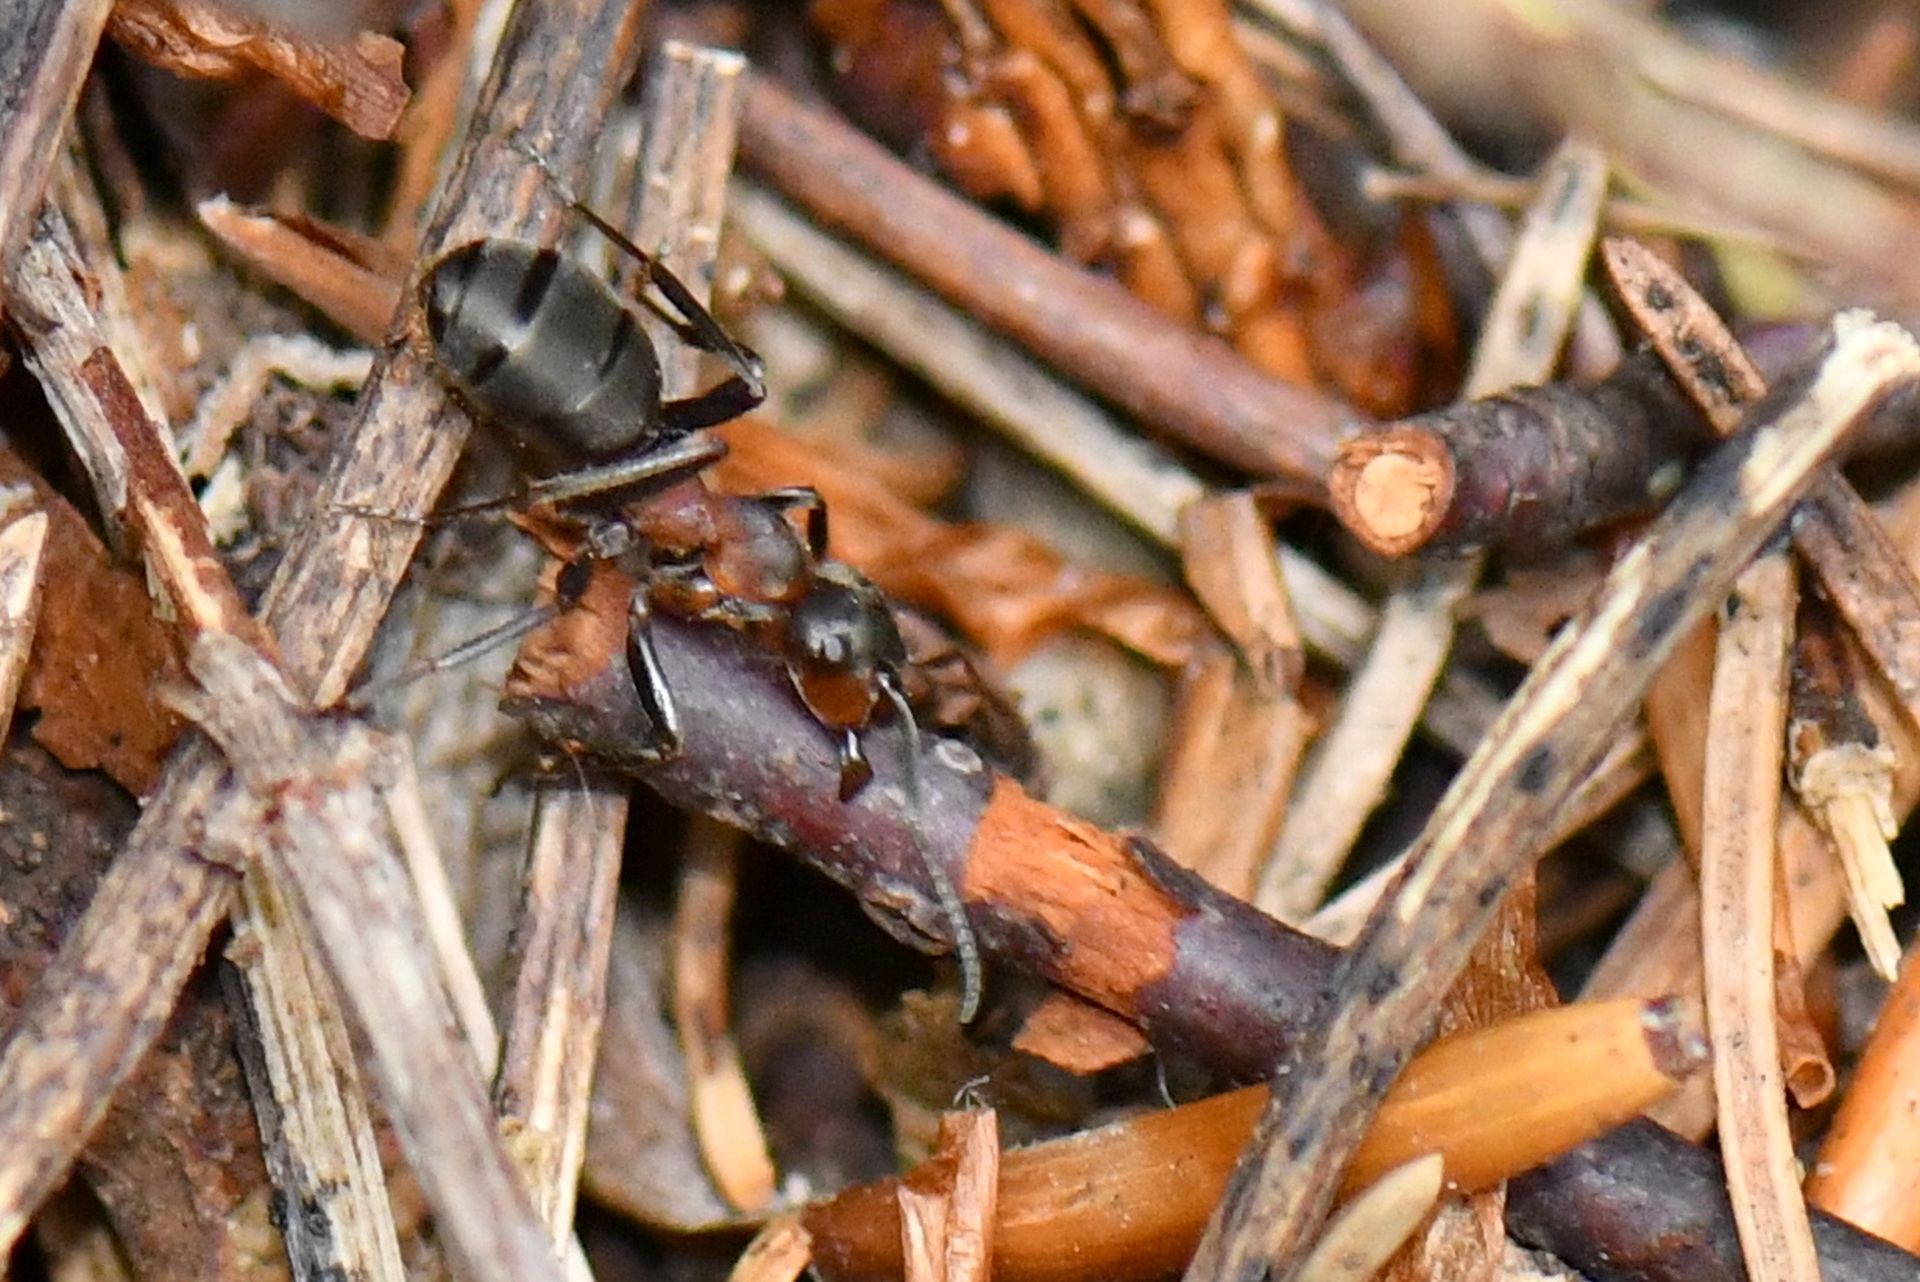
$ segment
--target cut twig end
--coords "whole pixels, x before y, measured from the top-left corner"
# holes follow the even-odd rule
[[[1690,1076],[1706,1063],[1710,1052],[1704,1026],[1704,1016],[1699,1001],[1668,996],[1651,1002],[1644,1007],[1641,1017],[1642,1029],[1652,1061],[1658,1070],[1678,1082]]]
[[[1367,547],[1385,556],[1400,556],[1418,549],[1437,531],[1451,505],[1454,487],[1454,466],[1443,442],[1428,432],[1410,428],[1398,428],[1344,442],[1328,481],[1334,513]]]

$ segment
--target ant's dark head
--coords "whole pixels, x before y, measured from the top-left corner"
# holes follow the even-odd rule
[[[866,724],[881,694],[881,680],[905,662],[905,647],[882,594],[869,582],[839,562],[824,562],[808,592],[790,611],[785,639],[789,672],[803,700],[821,721],[831,726],[856,727]]]

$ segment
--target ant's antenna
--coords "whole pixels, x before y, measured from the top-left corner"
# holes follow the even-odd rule
[[[882,674],[878,683],[900,715],[907,737],[903,777],[913,841],[942,913],[947,917],[961,974],[962,994],[958,1017],[960,1024],[970,1023],[979,1010],[983,989],[982,966],[978,943],[967,917],[965,907],[950,877],[929,850],[921,825],[923,813],[920,771],[921,739],[917,722],[902,690],[890,674]]]

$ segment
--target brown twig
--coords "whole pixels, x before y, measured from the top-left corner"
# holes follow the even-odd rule
[[[1608,266],[1621,290],[1635,299],[1629,306],[1690,398],[1721,435],[1733,429],[1741,410],[1765,393],[1757,371],[1723,325],[1675,272],[1633,242],[1609,241],[1604,249]],[[1717,824],[1707,816],[1705,780],[1709,757],[1750,736],[1720,729],[1719,722],[1765,705],[1738,700],[1715,711],[1706,701],[1716,670],[1712,632],[1704,625],[1668,660],[1648,692],[1646,708],[1679,830],[1696,869],[1702,869]],[[1783,892],[1773,898],[1772,947],[1765,961],[1774,989],[1773,1009],[1763,1036],[1777,1050],[1791,1089],[1804,1106],[1831,1089],[1833,1072],[1817,1032],[1808,1026],[1804,983],[1794,945],[1789,897]],[[1752,994],[1731,992],[1732,976],[1747,973],[1758,959],[1735,962],[1725,955],[1736,933],[1724,919],[1726,904],[1705,900],[1703,924],[1721,923],[1719,933],[1702,929],[1702,947],[1716,953],[1717,1001],[1728,1018]],[[1674,1104],[1675,1114],[1660,1119],[1689,1133],[1704,1125],[1704,1111],[1687,1118],[1679,1111],[1704,1102],[1704,1090],[1696,1087]],[[1737,1122],[1749,1167],[1766,1142],[1744,1115]],[[1721,868],[1716,875],[1723,885],[1750,887],[1758,871]],[[1728,1058],[1751,1070],[1748,1043],[1739,1031],[1727,1035],[1727,1045],[1744,1049]],[[1746,815],[1722,813],[1716,822],[1738,829]],[[1783,591],[1777,575],[1760,579],[1776,596]],[[1749,1096],[1755,1093],[1751,1077],[1739,1079]],[[1735,857],[1720,845],[1714,855],[1723,860]],[[1759,600],[1755,609],[1777,608],[1778,603]]]
[[[135,1067],[233,896],[234,874],[194,855],[196,826],[215,795],[223,767],[203,743],[176,754],[136,833],[33,998],[21,1009],[0,1048],[0,1244],[15,1241],[31,1210],[53,1189],[117,1084]],[[420,515],[430,509],[465,440],[465,419],[450,407],[419,346],[393,348],[377,370],[318,515],[288,551],[265,610],[288,666],[325,701],[335,699],[360,661],[419,536],[417,523],[348,518],[340,506]],[[518,11],[426,246],[433,253],[481,234],[533,230],[556,211],[550,192],[521,157],[494,139],[515,130],[563,172],[577,170],[631,43],[639,6],[616,11],[582,5]]]
[[[1535,853],[1527,839],[1602,755],[1612,732],[1637,702],[1659,662],[1714,601],[1812,481],[1812,473],[1876,401],[1920,372],[1920,350],[1897,326],[1864,324],[1857,315],[1836,326],[1836,346],[1802,390],[1771,403],[1749,432],[1724,445],[1683,489],[1641,542],[1620,560],[1590,613],[1563,631],[1432,816],[1414,859],[1350,955],[1309,1054],[1278,1080],[1275,1100],[1187,1275],[1195,1282],[1236,1278],[1271,1261],[1285,1271],[1331,1200],[1336,1180],[1383,1088],[1423,1034],[1503,892]]]
[[[1351,411],[1326,398],[1261,376],[1213,338],[1166,325],[1164,318],[1114,285],[1070,266],[915,173],[842,123],[794,99],[763,78],[750,90],[740,152],[745,165],[820,222],[843,229],[864,245],[922,279],[949,301],[1015,339],[1075,380],[1111,399],[1153,431],[1261,477],[1288,477],[1315,488],[1322,485],[1336,441],[1358,421]]]
[[[1550,1165],[1521,1176],[1510,1185],[1509,1225],[1520,1239],[1552,1251],[1594,1277],[1631,1278],[1638,1282],[1749,1282],[1726,1191],[1724,1171],[1708,1152],[1693,1145],[1674,1143],[1656,1124],[1642,1119],[1621,1128]],[[1830,1215],[1813,1218],[1813,1235],[1826,1282],[1849,1276],[1893,1279],[1912,1276],[1913,1256]]]
[[[1163,544],[1175,543],[1179,510],[1204,492],[1200,479],[1159,446],[1128,431],[1111,413],[1065,385],[1032,358],[908,281],[904,276],[832,237],[754,183],[740,182],[730,204],[734,223],[797,289],[839,323],[927,379],[949,399],[1069,477],[1104,506]]]
[[[239,1046],[275,1196],[298,1210],[281,1228],[288,1257],[297,1270],[338,1270],[392,1282],[406,1276],[365,1091],[334,982],[326,973],[310,928],[271,874],[259,869],[242,880],[239,901],[232,912],[231,983]]]
[[[580,1169],[584,1156],[588,1091],[598,1055],[623,824],[607,822],[625,809],[623,789],[570,780],[552,781],[542,791],[515,918],[515,968],[509,1006],[503,1013],[499,1072],[493,1087],[494,1110],[539,1215],[553,1241],[566,1242],[570,1234]],[[541,814],[553,801],[565,800],[563,815]]]
[[[1699,441],[1692,412],[1655,361],[1632,357],[1608,380],[1586,387],[1560,383],[1522,389],[1409,419],[1344,444],[1329,483],[1342,522],[1373,550],[1394,557],[1418,548],[1548,547],[1623,516],[1649,511],[1673,489],[1682,463]]]
[[[229,631],[270,649],[265,632],[246,610],[217,558],[203,517],[159,427],[143,408],[127,375],[93,317],[88,296],[98,288],[64,214],[51,203],[42,211],[26,250],[8,275],[8,291],[19,303],[15,320],[29,339],[28,362],[52,400],[77,454],[85,461],[103,512],[113,524],[125,523],[137,539],[172,608],[189,631]]]

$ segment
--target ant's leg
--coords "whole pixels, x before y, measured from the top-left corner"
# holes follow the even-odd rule
[[[554,602],[534,607],[499,625],[407,667],[389,677],[360,684],[343,697],[341,707],[352,712],[366,712],[380,698],[415,681],[459,667],[539,629],[579,602],[590,580],[591,559],[581,558],[565,563],[557,576]]]
[[[817,490],[810,486],[780,487],[755,496],[758,501],[783,512],[797,509],[804,511],[806,519],[805,528],[808,551],[816,562],[826,558],[828,543],[828,516],[826,504]]]
[[[666,265],[634,243],[623,232],[581,200],[537,151],[516,140],[514,145],[533,161],[572,209],[613,244],[640,264],[647,281],[653,284],[679,314],[679,318],[669,315],[642,294],[641,300],[690,345],[724,358],[735,370],[744,394],[751,397],[750,408],[765,398],[762,362],[759,357],[727,334],[715,318]]]
[[[646,492],[656,492],[694,476],[724,457],[728,449],[724,441],[714,437],[688,436],[632,457],[539,480],[530,485],[522,500],[528,505],[555,504],[632,487],[644,487]]]
[[[661,407],[662,434],[669,438],[697,431],[736,419],[758,407],[765,399],[764,386],[751,386],[739,377],[729,377],[708,390],[687,398],[664,401]]]
[[[872,765],[865,754],[856,729],[849,727],[841,730],[841,739],[837,747],[840,770],[838,797],[843,802],[851,800],[872,780],[874,773]]]
[[[383,519],[429,528],[496,511],[557,504],[633,487],[643,493],[657,492],[700,473],[727,455],[726,442],[714,437],[687,435],[640,454],[536,480],[522,492],[444,508],[424,518],[413,518],[354,505],[333,504],[332,511],[365,519]]]
[[[651,748],[664,757],[679,756],[683,741],[677,706],[667,683],[651,633],[652,611],[646,595],[647,586],[643,583],[635,586],[629,602],[627,646],[627,660],[640,704],[650,723]]]

